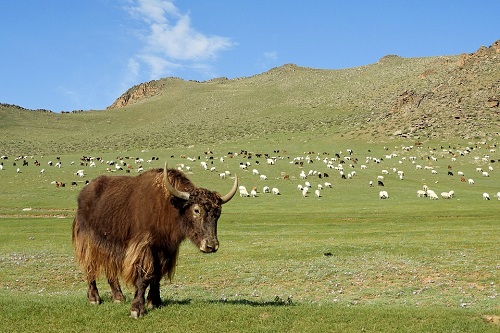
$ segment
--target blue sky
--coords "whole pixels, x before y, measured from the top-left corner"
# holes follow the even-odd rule
[[[233,78],[251,76],[288,63],[314,68],[335,69],[355,67],[374,63],[386,54],[396,54],[403,57],[421,57],[475,52],[481,45],[488,46],[500,38],[500,0],[464,1],[460,0],[380,1],[346,1],[324,0],[311,1],[259,0],[252,1],[214,0],[173,1],[165,0],[13,0],[0,2],[0,103],[14,104],[31,109],[48,109],[56,112],[77,110],[104,109],[131,86],[139,83],[170,76],[202,81],[217,77]]]

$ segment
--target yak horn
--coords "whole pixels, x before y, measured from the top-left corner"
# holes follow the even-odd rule
[[[166,188],[168,192],[175,197],[185,200],[188,200],[190,196],[191,195],[187,192],[183,192],[176,189],[170,182],[167,175],[168,171],[167,170],[167,163],[165,163],[164,174],[164,183]]]
[[[238,188],[238,180],[236,175],[235,175],[233,187],[231,189],[227,194],[222,197],[221,196],[222,204],[224,204],[228,202],[232,199],[236,192]]]

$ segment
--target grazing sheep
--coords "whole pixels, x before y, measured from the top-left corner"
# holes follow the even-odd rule
[[[430,199],[431,200],[438,200],[439,198],[436,193],[432,190],[427,190],[427,195]]]
[[[221,179],[225,179],[226,177],[226,173],[220,173],[219,176]]]
[[[256,197],[257,195],[257,191],[254,189],[252,189],[250,193],[251,198],[252,197]]]
[[[427,192],[422,190],[417,190],[417,197],[427,197]]]
[[[263,190],[262,192],[265,193],[270,193],[270,189],[269,186],[265,186],[264,185]]]
[[[332,184],[329,182],[325,182],[324,185],[325,187],[332,188]]]
[[[276,195],[280,195],[280,192],[278,188],[274,187],[273,189],[272,187],[272,194]]]
[[[483,200],[490,200],[490,198],[489,194],[485,192],[484,194],[483,192]]]
[[[268,179],[266,175],[262,174],[261,176],[260,174],[260,180],[267,180]]]
[[[475,184],[474,180],[472,179],[468,179],[468,184],[471,185]]]
[[[241,185],[243,186],[239,186],[239,189],[240,197],[248,197],[250,196],[245,186]]]
[[[488,172],[484,171],[482,173],[483,178],[484,177],[489,177],[490,176]]]
[[[496,196],[499,201],[500,199],[500,192],[497,192]]]
[[[302,194],[305,198],[306,197],[309,190],[309,189],[307,186],[303,188],[302,190]]]
[[[319,198],[320,196],[321,198],[321,192],[318,188],[316,191],[315,189],[315,196]]]
[[[389,198],[388,193],[387,191],[380,191],[379,194],[380,199],[385,199]]]
[[[450,195],[450,192],[443,192],[442,191],[441,196],[443,199],[448,199],[452,198],[452,195]]]

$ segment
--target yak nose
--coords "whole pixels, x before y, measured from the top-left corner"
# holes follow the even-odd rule
[[[217,240],[211,241],[203,240],[201,245],[200,248],[201,251],[207,253],[212,253],[217,251],[219,247],[219,244]]]

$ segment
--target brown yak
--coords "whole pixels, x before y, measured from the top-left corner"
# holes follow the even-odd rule
[[[173,276],[180,243],[187,237],[203,252],[208,253],[218,251],[217,222],[221,213],[221,205],[231,200],[237,189],[237,176],[230,192],[223,196],[215,192],[197,187],[180,171],[168,168],[165,163],[165,168],[151,170],[135,177],[125,176],[99,176],[83,188],[78,197],[78,206],[72,229],[72,239],[77,259],[85,274],[88,284],[88,300],[94,304],[102,303],[95,281],[101,273],[105,274],[111,289],[111,298],[118,303],[124,300],[119,281],[120,275],[127,284],[135,287],[135,295],[131,305],[131,316],[136,318],[145,314],[145,291],[149,287],[147,298],[147,308],[153,308],[161,305],[160,290],[160,280],[166,273],[170,280]]]

